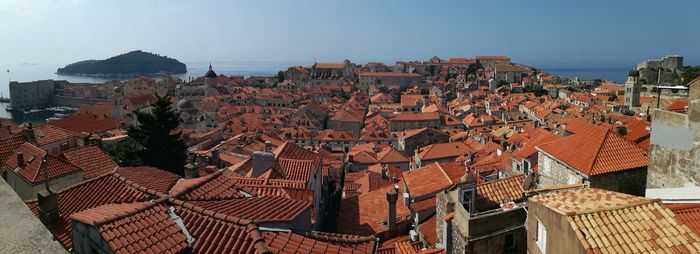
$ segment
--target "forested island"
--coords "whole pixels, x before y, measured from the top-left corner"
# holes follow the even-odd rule
[[[58,68],[57,74],[66,75],[103,76],[129,76],[156,75],[163,72],[169,74],[182,74],[187,72],[186,65],[178,60],[164,56],[147,52],[137,50],[102,60],[89,60],[81,61],[67,65],[62,68]]]

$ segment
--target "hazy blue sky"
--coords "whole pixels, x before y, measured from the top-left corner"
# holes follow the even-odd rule
[[[87,59],[101,59],[132,50],[141,49],[187,61],[314,61],[338,61],[347,58],[354,62],[428,59],[434,55],[441,57],[471,57],[475,55],[509,55],[516,62],[542,67],[629,67],[636,62],[669,54],[683,54],[689,64],[700,64],[700,25],[698,17],[700,1],[641,1],[588,0],[584,1],[377,1],[265,1],[261,0],[241,1],[75,1],[0,0],[0,63],[36,62],[41,63],[67,63]]]

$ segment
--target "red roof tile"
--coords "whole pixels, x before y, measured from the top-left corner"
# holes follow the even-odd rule
[[[118,120],[111,117],[95,115],[93,114],[82,113],[80,114],[74,114],[65,118],[54,120],[49,121],[48,124],[62,128],[68,130],[79,133],[81,132],[94,133],[115,129],[119,128],[119,124]]]
[[[72,227],[70,221],[70,217],[75,213],[106,204],[115,203],[127,203],[140,202],[149,199],[149,195],[139,189],[138,185],[125,183],[123,179],[114,174],[108,174],[81,183],[72,187],[63,190],[58,193],[59,199],[58,204],[60,213],[60,217],[46,226],[49,230],[66,248],[72,248],[72,237],[71,239]],[[26,202],[35,215],[39,216],[38,205],[36,200]]]
[[[70,174],[77,173],[82,171],[79,167],[61,158],[49,154],[45,151],[37,147],[30,143],[23,143],[18,149],[18,153],[20,150],[23,154],[24,166],[20,168],[18,165],[17,156],[10,156],[5,163],[6,166],[13,169],[28,182],[34,185],[45,182],[46,178],[43,167],[43,160],[46,160],[46,167],[49,179],[55,179]]]
[[[310,202],[296,200],[278,196],[261,197],[241,198],[217,201],[192,201],[194,205],[239,218],[250,220],[256,222],[279,222],[290,223],[307,210],[311,208],[312,203]],[[312,222],[308,221],[309,225]]]
[[[576,134],[553,141],[539,146],[541,150],[562,161],[568,165],[590,176],[600,174],[648,166],[648,157],[644,151],[629,141],[611,132],[608,128],[590,125],[590,127],[580,131]]]
[[[189,246],[186,237],[174,221],[170,219],[166,206],[151,202],[147,203],[107,204],[72,214],[71,219],[88,225],[94,226],[114,253],[180,253]]]
[[[66,160],[83,169],[83,179],[88,180],[98,176],[103,175],[114,170],[119,166],[98,146],[92,145],[77,148],[65,151],[62,155]]]
[[[486,211],[492,209],[499,208],[501,203],[505,200],[509,201],[518,202],[522,201],[524,197],[524,190],[522,186],[526,177],[525,173],[520,175],[512,176],[488,182],[481,184],[477,184],[477,190],[476,192],[477,198],[476,202],[478,211]]]
[[[418,226],[419,230],[425,241],[429,246],[434,246],[437,241],[436,216],[431,216],[430,218]]]
[[[337,233],[360,235],[375,235],[379,236],[388,233],[388,228],[383,223],[388,219],[388,203],[386,199],[386,193],[394,187],[392,186],[386,186],[386,187],[354,197],[346,198],[341,201],[337,224]],[[400,225],[410,222],[410,218],[408,210],[405,206],[397,202],[396,209],[397,219],[397,223]]]
[[[42,146],[55,143],[60,141],[64,141],[73,138],[77,138],[80,136],[76,132],[65,129],[47,124],[42,125],[33,127],[34,135],[35,140],[37,145]]]
[[[414,170],[403,172],[403,178],[406,187],[411,196],[415,200],[421,200],[427,197],[434,196],[435,193],[448,189],[460,182],[461,177],[466,173],[466,167],[458,163],[437,163],[437,162]]]
[[[685,224],[698,235],[700,235],[700,204],[664,204],[664,206],[672,211],[676,215],[676,219],[681,222]]]
[[[144,166],[137,167],[123,167],[118,169],[117,174],[140,185],[164,194],[169,192],[169,191],[181,177],[178,175],[152,167]]]

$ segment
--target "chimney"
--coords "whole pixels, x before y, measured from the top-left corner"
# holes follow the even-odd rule
[[[45,180],[45,189],[40,191],[37,194],[38,200],[38,207],[40,220],[43,224],[48,225],[54,221],[59,217],[58,194],[51,191],[49,187],[49,179],[46,159],[43,159],[41,165],[43,168]]]
[[[264,173],[265,171],[269,169],[275,165],[275,155],[270,152],[261,151],[257,151],[252,154],[252,177],[257,177]]]
[[[220,149],[216,148],[213,148],[211,151],[212,157],[211,155],[212,164],[217,168],[219,168],[221,166],[220,155]]]
[[[395,229],[396,227],[396,202],[398,198],[398,191],[396,186],[394,184],[394,188],[387,192],[386,197],[387,195],[388,209],[388,218],[387,222],[388,230],[391,231]]]
[[[18,151],[16,154],[17,158],[17,167],[20,168],[24,168],[25,164],[24,156],[22,151]]]
[[[265,141],[265,152],[271,153],[272,151],[272,145],[270,141]]]
[[[196,167],[193,163],[189,163],[185,165],[184,173],[185,175],[185,179],[188,179],[195,178],[199,177],[199,172]]]
[[[616,132],[619,136],[623,136],[627,135],[627,130],[625,126],[617,126],[616,128]]]
[[[58,194],[54,193],[47,189],[38,192],[37,197],[38,195],[38,208],[39,212],[40,220],[43,224],[47,225],[51,223],[59,217],[58,200]]]

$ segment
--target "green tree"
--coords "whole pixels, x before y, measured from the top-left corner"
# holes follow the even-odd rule
[[[138,125],[128,127],[127,132],[128,136],[143,148],[138,153],[140,160],[147,165],[172,172],[179,175],[183,175],[186,158],[186,146],[181,136],[180,132],[175,133],[174,131],[179,125],[179,113],[172,109],[170,101],[168,96],[162,97],[156,94],[157,100],[153,103],[151,112],[144,112],[136,111],[135,114]]]
[[[609,102],[613,102],[617,101],[617,96],[616,94],[612,94],[608,99]]]
[[[280,83],[284,81],[285,80],[284,73],[283,71],[279,71],[277,74],[278,82]]]

